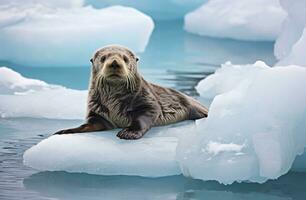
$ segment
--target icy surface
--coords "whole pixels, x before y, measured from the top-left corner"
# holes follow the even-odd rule
[[[185,176],[206,180],[216,180],[222,183],[229,184],[235,181],[242,181],[263,182],[269,179],[275,179],[289,171],[296,156],[303,153],[306,143],[305,127],[306,113],[306,92],[304,88],[306,84],[306,69],[298,66],[277,67],[271,68],[260,61],[253,65],[241,66],[228,63],[224,65],[215,74],[200,82],[197,88],[202,98],[214,99],[210,107],[209,117],[205,120],[198,120],[192,130],[188,130],[188,135],[180,140],[177,150],[177,158]],[[295,165],[295,169],[306,169],[305,163],[300,162]]]
[[[1,45],[0,54],[0,60],[5,60],[24,65],[37,66],[87,66],[90,64],[89,60],[96,49],[109,44],[120,44],[128,47],[137,52],[144,51],[154,27],[154,23],[150,17],[133,8],[119,6],[115,6],[102,9],[96,9],[89,7],[54,8],[38,4],[24,6],[0,5],[0,41]]]
[[[29,117],[44,118],[67,119],[84,119],[86,112],[87,91],[75,90],[56,85],[51,85],[39,80],[25,78],[18,73],[6,67],[0,67],[0,117]]]
[[[91,174],[108,175],[135,175],[149,177],[155,177],[176,175],[181,173],[179,166],[175,159],[178,136],[182,133],[176,129],[184,127],[188,127],[190,123],[184,123],[161,128],[159,127],[151,129],[141,140],[128,141],[117,139],[116,134],[119,130],[90,133],[52,136],[42,141],[28,150],[24,154],[24,164],[33,168],[45,171],[55,171],[82,172]]]
[[[212,0],[197,9],[185,15],[185,29],[189,32],[201,35],[216,37],[239,39],[240,40],[275,40],[280,30],[282,21],[285,19],[286,14],[280,6],[278,0],[252,0],[248,1],[242,0],[234,0],[229,3],[227,0]]]
[[[276,41],[275,45],[274,54],[280,61],[277,65],[284,65],[293,64],[297,65],[306,66],[306,60],[305,56],[306,46],[306,11],[305,13],[306,5],[306,1],[302,0],[297,0],[293,1],[287,0],[280,0],[281,4],[284,9],[289,14],[284,21],[281,32],[279,36]]]

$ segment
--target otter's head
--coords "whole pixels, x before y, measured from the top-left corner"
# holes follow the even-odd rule
[[[107,46],[98,50],[94,55],[91,60],[93,68],[93,77],[96,81],[99,84],[124,85],[130,86],[133,82],[137,74],[137,63],[138,59],[133,52],[126,48],[125,47],[112,45],[113,46]]]

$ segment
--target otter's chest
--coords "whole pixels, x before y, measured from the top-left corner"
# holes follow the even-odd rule
[[[105,111],[101,113],[102,116],[114,125],[119,128],[127,127],[130,125],[130,121],[128,116],[127,115],[127,105],[123,105],[119,100],[115,99],[101,99],[101,106],[102,108],[99,110],[103,110]]]

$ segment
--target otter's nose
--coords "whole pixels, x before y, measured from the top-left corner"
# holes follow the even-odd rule
[[[115,69],[119,68],[120,66],[116,60],[115,60],[110,64],[110,68]]]

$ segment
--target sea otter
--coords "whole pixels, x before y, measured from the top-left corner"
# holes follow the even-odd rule
[[[107,46],[96,51],[91,59],[92,67],[88,98],[86,123],[78,127],[59,131],[54,134],[65,134],[78,133],[109,130],[116,128],[124,128],[116,135],[122,139],[139,139],[153,126],[167,125],[173,123],[185,120],[194,120],[208,116],[208,109],[192,98],[176,90],[159,86],[148,82],[137,72],[137,63],[138,59],[132,51],[122,46],[113,45]]]

